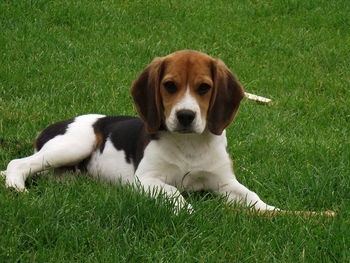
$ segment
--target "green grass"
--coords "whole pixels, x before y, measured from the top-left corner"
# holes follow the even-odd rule
[[[280,216],[273,219],[234,212],[219,198],[209,195],[189,194],[188,199],[197,211],[193,214],[172,215],[170,206],[163,199],[151,200],[127,188],[101,184],[84,176],[55,180],[50,177],[36,178],[29,181],[29,194],[19,194],[6,189],[2,180],[0,187],[0,262],[350,262],[350,71],[350,6],[347,0],[330,1],[316,0],[158,1],[87,1],[1,0],[0,8],[0,137],[25,142],[22,146],[9,143],[0,145],[0,168],[5,168],[9,160],[31,154],[31,140],[50,123],[84,113],[98,113],[118,115],[136,115],[129,91],[132,82],[143,68],[156,56],[162,56],[179,49],[196,49],[222,59],[237,74],[247,91],[272,98],[274,102],[272,106],[263,106],[247,101],[243,102],[238,116],[228,130],[229,152],[233,156],[236,175],[241,182],[259,194],[268,203],[289,210],[334,210],[338,214],[333,220],[317,219],[306,220],[299,216]]]

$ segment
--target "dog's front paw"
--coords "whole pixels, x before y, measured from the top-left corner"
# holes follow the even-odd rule
[[[279,211],[280,209],[273,206],[267,204],[261,201],[262,202],[259,202],[255,203],[254,208],[255,210],[266,211]]]
[[[194,210],[191,204],[189,204],[186,202],[177,202],[174,204],[173,211],[175,215],[179,215],[180,211],[184,211],[188,213],[188,214],[192,214],[194,211]]]
[[[267,204],[264,210],[273,211],[280,211],[280,209],[276,207],[268,205]]]
[[[195,211],[191,204],[188,204],[186,208],[186,212],[189,214],[191,214],[195,212]]]

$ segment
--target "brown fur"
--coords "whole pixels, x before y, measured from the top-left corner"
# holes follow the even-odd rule
[[[96,149],[100,149],[104,141],[104,138],[102,134],[98,132],[95,131],[96,143],[95,149],[96,147]]]
[[[168,117],[173,106],[182,99],[188,87],[189,87],[191,95],[195,97],[200,107],[202,118],[207,120],[207,125],[210,131],[215,134],[220,135],[233,119],[237,112],[241,100],[244,96],[243,88],[236,78],[225,65],[221,60],[214,59],[203,53],[195,51],[184,50],[173,53],[165,57],[157,58],[147,67],[143,71],[132,87],[132,95],[138,112],[140,116],[145,122],[148,133],[155,133],[159,130],[163,123],[163,118]],[[165,89],[163,84],[169,81],[174,82],[179,90],[175,93],[170,95]],[[207,84],[213,87],[205,94],[201,95],[197,93],[198,86],[203,83]]]

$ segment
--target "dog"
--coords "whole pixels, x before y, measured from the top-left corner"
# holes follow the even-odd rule
[[[226,197],[228,202],[235,202],[262,211],[278,209],[262,201],[256,193],[239,183],[234,174],[231,160],[227,150],[227,141],[225,129],[232,121],[237,113],[241,101],[244,96],[242,85],[223,62],[198,51],[182,50],[163,57],[155,58],[141,73],[132,85],[131,92],[133,100],[140,118],[128,116],[108,116],[96,114],[83,115],[53,124],[42,131],[35,140],[35,153],[28,157],[12,160],[2,173],[6,178],[6,186],[25,192],[25,181],[28,176],[50,169],[63,169],[86,170],[88,174],[106,181],[138,185],[154,197],[161,192],[173,200],[175,213],[183,209],[192,212],[192,208],[181,195],[181,191],[192,191],[207,190]]]

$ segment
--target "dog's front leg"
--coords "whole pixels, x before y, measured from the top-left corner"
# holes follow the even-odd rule
[[[236,202],[243,205],[251,207],[257,210],[279,210],[275,207],[267,204],[261,200],[257,194],[238,182],[237,179],[231,177],[231,178],[218,186],[215,190],[216,193],[227,197],[228,202]]]
[[[141,176],[137,176],[137,180],[140,185],[152,198],[156,198],[159,194],[163,193],[172,200],[174,201],[174,213],[177,214],[183,209],[186,209],[189,213],[193,213],[193,209],[191,205],[186,202],[184,198],[178,190],[177,188],[171,185],[164,183],[158,176],[145,174]]]

